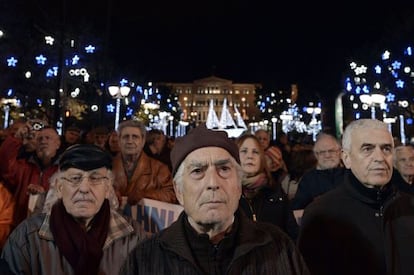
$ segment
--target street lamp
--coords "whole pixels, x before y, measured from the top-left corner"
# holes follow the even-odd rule
[[[128,96],[130,91],[130,87],[124,86],[118,87],[120,86],[109,86],[108,89],[111,96],[116,99],[116,105],[115,124],[115,128],[113,129],[117,130],[119,124],[120,106],[121,102],[121,98],[124,98]]]

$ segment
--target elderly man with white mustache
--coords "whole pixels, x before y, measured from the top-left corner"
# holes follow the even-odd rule
[[[98,146],[89,144],[80,144],[71,146],[65,150],[59,160],[59,169],[53,177],[45,206],[44,213],[36,214],[25,220],[12,232],[7,241],[2,252],[2,256],[8,264],[13,274],[52,275],[75,274],[84,275],[118,274],[121,266],[129,253],[134,248],[144,235],[143,231],[137,221],[124,217],[118,213],[118,200],[113,189],[112,158],[110,154]]]
[[[210,274],[309,274],[308,270],[294,243],[281,229],[274,225],[251,221],[237,210],[242,190],[241,178],[242,174],[238,148],[234,141],[230,139],[224,131],[215,131],[207,129],[204,125],[200,125],[184,137],[177,138],[171,156],[174,179],[174,186],[177,198],[184,209],[177,221],[170,226],[139,245],[131,254],[123,268],[121,274],[175,274],[179,275]]]
[[[372,119],[360,119],[350,123],[345,130],[342,142],[342,159],[346,169],[344,180],[338,187],[322,195],[305,208],[298,240],[298,245],[312,274],[324,275],[333,274],[339,275],[344,274],[408,275],[413,273],[414,263],[412,256],[412,249],[414,245],[414,196],[398,191],[392,180],[394,140],[385,123]]]

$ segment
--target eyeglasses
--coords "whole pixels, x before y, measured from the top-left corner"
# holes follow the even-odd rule
[[[74,175],[67,177],[60,177],[70,183],[72,186],[77,187],[82,183],[85,178],[88,179],[89,184],[93,186],[96,186],[101,184],[105,181],[110,179],[109,178],[105,176],[92,174],[90,175],[83,175],[85,176],[78,175]]]
[[[321,156],[332,155],[338,153],[339,150],[337,149],[331,149],[329,150],[325,150],[316,152],[315,151],[316,155]]]

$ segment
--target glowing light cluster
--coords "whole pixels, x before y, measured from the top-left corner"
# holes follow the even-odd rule
[[[382,112],[384,118],[391,117],[396,117],[404,112],[404,117],[411,118],[413,114],[408,110],[409,105],[405,102],[413,102],[414,76],[413,68],[414,66],[414,60],[412,54],[412,47],[407,47],[400,53],[394,53],[388,50],[383,51],[379,58],[379,62],[371,65],[363,64],[359,64],[356,62],[349,63],[349,74],[345,77],[344,86],[346,92],[354,110],[356,119],[361,118],[361,111],[374,107],[379,107]],[[363,101],[366,95],[378,95],[383,96],[384,100],[381,104],[370,104]],[[412,120],[406,119],[407,123]]]

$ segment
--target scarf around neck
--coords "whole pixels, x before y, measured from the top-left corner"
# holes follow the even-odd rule
[[[50,222],[50,228],[55,240],[57,246],[63,255],[73,268],[75,274],[83,275],[90,274],[98,274],[100,262],[103,254],[103,247],[108,233],[110,216],[110,209],[109,202],[106,198],[99,211],[92,220],[90,228],[88,231],[67,212],[61,200],[54,204],[51,211]]]
[[[243,189],[243,193],[247,198],[251,198],[255,196],[261,188],[267,184],[267,178],[265,174],[266,173],[260,173],[254,176],[248,177],[247,177],[242,180]]]

